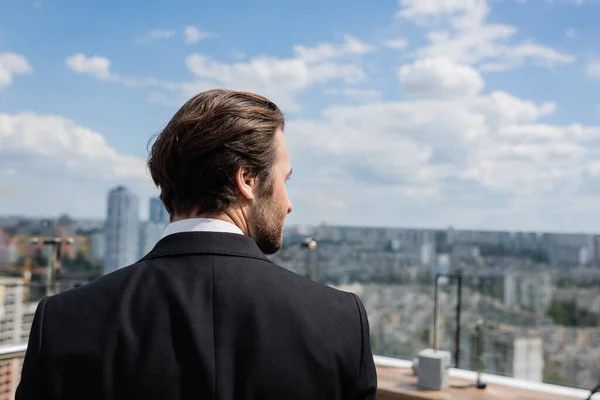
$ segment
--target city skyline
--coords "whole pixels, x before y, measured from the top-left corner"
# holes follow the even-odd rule
[[[477,350],[473,343],[480,321],[486,320],[486,340],[483,350],[484,372],[534,382],[544,382],[585,388],[594,385],[598,369],[596,361],[600,350],[600,293],[597,289],[600,281],[600,234],[562,234],[535,232],[476,231],[456,229],[390,228],[322,225],[289,229],[283,248],[270,257],[274,263],[295,273],[342,290],[354,292],[363,300],[369,317],[374,351],[379,355],[410,360],[431,343],[431,327],[435,298],[431,280],[438,273],[462,274],[463,278],[460,349],[460,368],[476,369],[473,356]],[[144,257],[160,239],[167,222],[159,198],[151,199],[147,220],[139,218],[138,197],[124,186],[116,186],[107,193],[107,223],[96,224],[62,215],[52,220],[25,220],[0,218],[0,264],[6,273],[23,274],[23,281],[31,279],[26,270],[47,277],[45,269],[50,267],[47,249],[30,247],[33,240],[40,235],[71,236],[73,245],[62,251],[59,262],[62,290],[90,282]],[[456,339],[453,334],[457,292],[452,291],[455,281],[442,286],[440,297],[441,326],[439,336],[442,348],[452,349]],[[22,318],[14,318],[2,325],[11,325],[11,338],[26,340],[24,333],[17,330]],[[0,371],[10,386],[15,384],[17,374],[5,369]],[[316,241],[316,245],[305,246],[307,236]],[[15,303],[5,297],[4,307]],[[37,278],[35,284],[44,284],[45,280]],[[33,311],[37,302],[26,305]],[[30,321],[23,313],[23,323]]]
[[[251,5],[237,4],[238,14],[229,13],[230,5],[202,5],[188,1],[149,8],[144,2],[63,5],[52,1],[14,2],[1,6],[5,19],[0,25],[0,196],[3,213],[55,215],[65,211],[76,217],[101,217],[104,212],[104,193],[118,184],[126,185],[140,197],[145,216],[146,199],[158,195],[144,167],[148,140],[163,127],[180,105],[195,93],[215,87],[257,91],[268,96],[287,113],[286,132],[295,173],[288,187],[294,206],[288,225],[328,223],[367,226],[458,226],[472,229],[595,232],[600,221],[599,194],[600,154],[596,138],[600,137],[599,110],[600,58],[594,42],[600,31],[593,16],[600,12],[599,1],[559,0],[541,2],[474,0],[426,2],[418,0],[385,1],[369,6],[359,1],[273,5],[259,0]]]
[[[459,231],[498,232],[532,233],[543,234],[583,234],[600,235],[600,226],[595,230],[550,230],[520,229],[505,229],[481,228],[465,226],[460,224],[450,224],[446,226],[438,225],[393,225],[382,223],[378,225],[374,224],[354,224],[350,222],[337,224],[329,223],[326,221],[317,222],[312,224],[300,223],[294,223],[286,221],[285,228],[314,228],[323,225],[334,227],[347,228],[351,228],[398,229],[407,229],[440,230],[453,229]],[[54,220],[61,216],[66,215],[77,220],[103,222],[106,220],[105,216],[91,217],[80,217],[64,212],[60,212],[52,215],[21,214],[0,214],[0,219],[7,218],[18,218],[38,220]],[[151,221],[148,212],[149,208],[147,203],[140,198],[139,207],[139,223]],[[157,197],[151,197],[147,200],[155,199]]]

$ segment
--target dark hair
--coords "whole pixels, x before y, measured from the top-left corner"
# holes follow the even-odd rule
[[[224,90],[209,90],[197,95],[185,103],[175,114],[164,129],[158,135],[150,151],[148,166],[152,179],[161,192],[160,198],[170,215],[189,213],[196,208],[199,214],[216,214],[224,211],[238,199],[239,193],[236,181],[236,174],[240,168],[246,168],[251,176],[257,178],[260,195],[272,190],[271,168],[275,162],[276,152],[274,141],[276,131],[284,128],[284,116],[275,104],[263,97],[253,93]]]

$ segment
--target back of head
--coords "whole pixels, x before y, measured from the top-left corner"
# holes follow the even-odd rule
[[[153,180],[161,192],[161,199],[172,218],[176,216],[205,215],[217,215],[224,212],[239,199],[239,189],[235,176],[241,167],[263,184],[264,190],[268,190],[269,173],[276,159],[275,135],[278,130],[284,130],[284,117],[278,107],[266,98],[252,93],[218,89],[206,91],[195,96],[180,108],[157,138],[151,149],[148,165]]]

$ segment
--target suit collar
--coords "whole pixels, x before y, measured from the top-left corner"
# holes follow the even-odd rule
[[[168,256],[191,254],[216,254],[255,258],[269,260],[261,251],[252,239],[247,236],[235,233],[223,232],[181,232],[168,235],[160,240],[150,252],[141,260],[145,260]]]

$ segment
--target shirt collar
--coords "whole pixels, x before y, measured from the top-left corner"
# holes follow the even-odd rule
[[[162,236],[163,238],[172,234],[184,232],[197,232],[201,231],[206,232],[221,232],[234,233],[244,235],[240,228],[233,224],[222,220],[207,218],[190,218],[170,223],[165,229]]]

